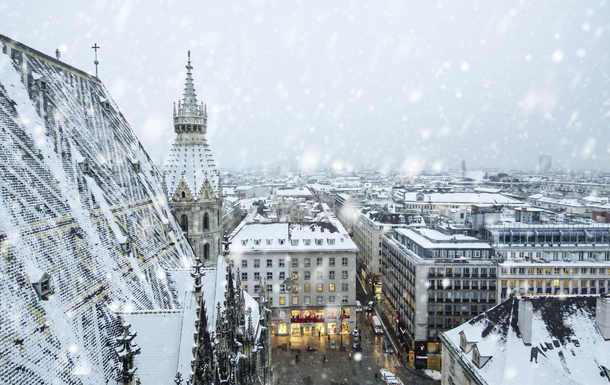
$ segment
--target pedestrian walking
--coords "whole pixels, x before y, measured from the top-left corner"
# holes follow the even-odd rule
[[[328,340],[330,343],[330,335],[328,335]]]
[[[326,356],[325,354],[323,357],[323,363],[325,363],[327,361]]]
[[[320,339],[321,337],[321,331],[319,329],[318,333]]]
[[[296,363],[300,362],[299,361],[299,354],[297,354],[295,358]]]
[[[376,372],[374,376],[376,381],[377,381],[378,377],[378,375]]]

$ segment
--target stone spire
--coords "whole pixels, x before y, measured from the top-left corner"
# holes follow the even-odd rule
[[[187,72],[183,101],[179,101],[177,111],[174,107],[174,129],[176,133],[192,132],[196,132],[205,134],[207,130],[207,116],[206,107],[202,104],[198,105],[192,76],[192,68],[190,57],[190,51],[188,51],[188,61],[186,66]]]

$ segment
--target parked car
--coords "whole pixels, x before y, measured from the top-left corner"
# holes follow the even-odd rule
[[[330,344],[330,349],[336,349],[336,341],[331,341]]]
[[[363,350],[362,349],[362,346],[360,342],[357,342],[353,343],[353,349],[359,351]]]
[[[356,301],[356,311],[358,312],[362,312],[362,306],[360,302],[361,301]]]
[[[370,312],[373,310],[374,305],[374,301],[370,301],[367,306],[367,311]]]
[[[352,333],[353,336],[355,337],[359,337],[359,333],[357,329],[355,329]]]
[[[387,385],[403,385],[402,381],[396,376],[393,373],[386,369],[380,369],[381,378],[382,378]]]
[[[385,340],[383,344],[383,349],[384,353],[389,354],[395,353],[394,352],[392,346],[389,342],[390,341]]]

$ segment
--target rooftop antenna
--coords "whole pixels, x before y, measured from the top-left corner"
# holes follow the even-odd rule
[[[57,61],[58,60],[61,58],[61,54],[59,50],[60,49],[56,49],[55,53]]]
[[[99,62],[97,58],[97,50],[101,48],[102,47],[97,46],[97,43],[95,43],[93,47],[91,48],[95,50],[95,58],[94,63],[96,67],[96,78],[98,78],[99,80],[98,73],[98,66]]]

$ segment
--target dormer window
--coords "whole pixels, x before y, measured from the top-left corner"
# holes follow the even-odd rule
[[[461,350],[468,354],[473,348],[477,342],[476,340],[469,341],[464,331],[459,332],[460,338],[460,346]],[[473,338],[472,335],[471,338]]]
[[[304,245],[308,246],[311,245],[311,240],[309,239],[304,239]]]
[[[255,245],[260,245],[261,241],[260,239],[255,239],[254,242]]]
[[[52,288],[51,281],[51,277],[46,273],[41,274],[37,271],[36,275],[31,276],[30,278],[32,281],[32,285],[39,298],[43,300],[47,300],[49,295],[53,294],[54,292]]]
[[[82,162],[79,163],[79,166],[83,174],[87,174],[87,176],[90,172],[90,168],[88,159],[85,158]]]
[[[315,240],[316,244],[317,245],[321,245],[323,244],[323,240],[321,239],[317,239]]]
[[[299,241],[298,239],[295,239],[291,240],[291,245],[293,246],[297,246],[299,245]]]
[[[47,81],[45,77],[41,75],[37,74],[33,72],[32,75],[36,84],[38,87],[40,91],[47,91]]]
[[[278,239],[279,246],[280,245],[284,245],[285,243],[285,239]]]
[[[132,161],[132,166],[134,170],[136,173],[140,172],[141,168],[141,166],[140,161]]]
[[[123,253],[123,254],[127,255],[130,253],[131,249],[131,243],[127,240],[123,241],[125,242],[120,243],[121,249]]]
[[[246,246],[248,242],[248,241],[246,238],[245,240],[241,240],[241,244],[242,246]]]
[[[181,194],[181,198],[185,199],[186,198],[186,194],[185,191],[182,191]]]
[[[110,104],[108,100],[109,99],[104,98],[100,98],[100,100],[99,102],[102,108],[107,111],[110,111]]]
[[[335,239],[327,239],[327,243],[330,245],[334,245],[335,243]]]
[[[267,245],[271,245],[273,244],[273,240],[271,239],[266,239],[266,243]]]
[[[485,354],[485,352],[489,351],[489,347],[485,346],[483,350],[483,355],[479,349],[479,345],[475,344],[472,350],[473,353],[472,358],[473,363],[479,368],[481,368],[492,358],[492,354]]]

